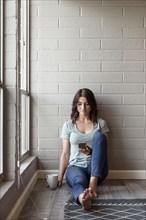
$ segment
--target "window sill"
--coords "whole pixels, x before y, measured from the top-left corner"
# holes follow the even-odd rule
[[[21,176],[23,173],[33,161],[34,160],[37,158],[34,156],[29,156],[29,157],[23,160],[20,167],[20,172]]]
[[[14,183],[16,181],[13,180],[9,180],[11,181],[2,181],[0,184],[0,199],[6,194]]]
[[[10,180],[8,181],[1,181],[0,184],[0,199],[4,197],[8,192],[13,185],[15,184],[15,180]],[[20,167],[20,175],[22,175],[25,170],[26,172],[26,170],[28,167],[36,158],[35,156],[31,156],[29,157],[23,161]]]

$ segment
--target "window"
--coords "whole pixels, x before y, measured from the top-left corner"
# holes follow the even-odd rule
[[[21,156],[22,156],[29,151],[29,125],[30,117],[29,119],[30,113],[29,109],[30,103],[30,97],[22,92],[21,95]]]
[[[21,158],[23,158],[29,151],[29,147],[30,119],[30,103],[29,84],[29,0],[21,0],[20,11],[20,59],[20,91],[21,107],[20,114],[21,112],[21,117],[20,121],[21,121],[20,125],[21,131],[21,150],[20,148]]]
[[[0,16],[0,174],[4,173],[3,172],[3,0],[1,0],[0,3],[0,13],[1,11]]]

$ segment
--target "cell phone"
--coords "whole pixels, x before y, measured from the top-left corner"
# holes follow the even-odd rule
[[[78,146],[80,149],[85,149],[87,145],[88,144],[84,142],[80,142],[79,141]]]

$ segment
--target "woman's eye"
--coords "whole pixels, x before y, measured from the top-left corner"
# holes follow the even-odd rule
[[[84,105],[85,106],[89,106],[89,103],[77,103],[78,106]]]

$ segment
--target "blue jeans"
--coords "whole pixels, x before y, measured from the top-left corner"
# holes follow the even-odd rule
[[[99,177],[98,179],[98,183],[102,181],[107,177],[108,173],[108,164],[107,145],[107,140],[104,134],[98,132],[94,135],[92,143],[92,151],[91,160],[87,168],[80,167],[73,165],[74,166],[69,166],[66,172],[66,181],[68,185],[72,188],[72,193],[73,197],[77,203],[78,196],[82,193],[83,193],[85,189],[89,187],[89,185],[90,177],[93,176]]]

